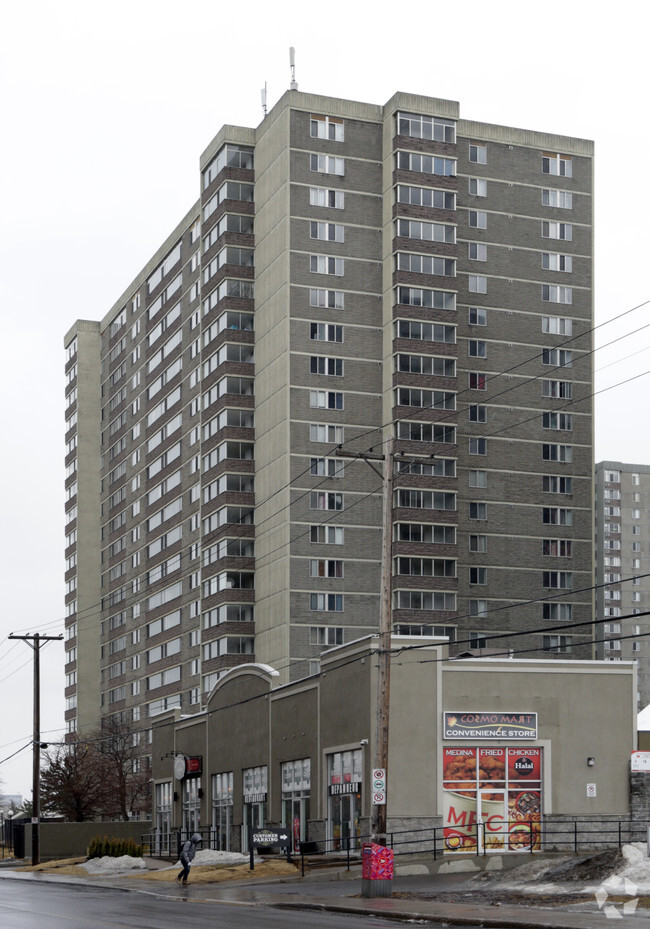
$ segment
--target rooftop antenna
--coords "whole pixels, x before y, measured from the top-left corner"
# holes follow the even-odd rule
[[[264,86],[261,90],[261,101],[264,117],[266,117],[267,113],[267,82],[265,82]]]
[[[290,47],[290,67],[291,75],[290,90],[298,90],[298,85],[295,79],[295,47]]]

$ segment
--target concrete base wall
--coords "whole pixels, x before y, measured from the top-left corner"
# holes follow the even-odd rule
[[[132,839],[140,845],[141,836],[151,831],[151,821],[114,822],[46,823],[40,824],[40,860],[44,861],[72,857],[86,856],[88,847],[92,838],[108,836],[109,838]],[[32,853],[32,826],[28,822],[25,827],[25,858],[30,858]]]

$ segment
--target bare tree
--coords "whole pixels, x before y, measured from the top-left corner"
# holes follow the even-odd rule
[[[104,803],[104,814],[125,820],[130,818],[130,814],[147,813],[151,810],[150,773],[149,759],[144,750],[141,740],[144,733],[136,730],[121,713],[103,718],[101,727],[94,736],[92,744],[105,780],[107,791]]]

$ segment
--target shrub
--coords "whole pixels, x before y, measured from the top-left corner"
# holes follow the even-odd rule
[[[136,857],[143,857],[143,846],[138,844],[132,839],[127,839],[104,836],[103,838],[98,836],[91,839],[88,849],[88,858],[109,857],[121,857],[125,855]]]

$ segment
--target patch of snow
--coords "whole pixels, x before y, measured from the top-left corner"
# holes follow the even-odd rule
[[[81,865],[88,872],[93,874],[106,875],[120,873],[131,870],[146,870],[146,864],[142,858],[125,855],[120,857],[115,857],[105,856],[98,858],[94,858]]]
[[[650,860],[647,856],[647,850],[646,843],[635,843],[622,846],[622,854],[624,862],[623,866],[616,869],[615,876],[637,885],[636,893],[647,893],[650,889]]]
[[[195,857],[192,864],[200,866],[215,865],[237,865],[250,862],[250,855],[241,853],[221,851],[209,849],[197,850]],[[259,863],[262,859],[255,854],[254,861]],[[180,860],[175,866],[182,867]]]

